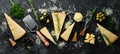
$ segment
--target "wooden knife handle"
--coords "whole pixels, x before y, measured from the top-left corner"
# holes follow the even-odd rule
[[[39,31],[36,31],[36,32],[40,39],[44,42],[45,46],[49,46],[49,43],[43,36]]]

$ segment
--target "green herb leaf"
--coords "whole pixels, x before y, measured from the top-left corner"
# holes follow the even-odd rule
[[[111,29],[113,29],[116,23],[112,17],[110,20],[109,18],[106,22],[106,25],[107,23],[110,28]]]
[[[24,8],[17,3],[15,3],[11,0],[10,0],[11,4],[10,13],[14,18],[20,18],[24,16]]]
[[[90,21],[92,19],[94,14],[96,10],[96,6],[92,11],[91,15],[90,16]]]

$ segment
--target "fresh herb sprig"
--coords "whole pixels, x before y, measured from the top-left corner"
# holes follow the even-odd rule
[[[31,6],[32,10],[33,13],[36,18],[36,20],[38,20],[38,16],[36,11],[32,3],[32,0],[27,0],[28,4]]]
[[[10,10],[10,14],[15,18],[20,18],[24,16],[24,8],[17,3],[15,3],[11,0],[10,0],[11,6]]]

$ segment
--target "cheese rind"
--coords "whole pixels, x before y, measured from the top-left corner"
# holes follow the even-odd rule
[[[26,32],[23,28],[19,25],[12,19],[10,18],[12,17],[8,16],[5,12],[4,15],[8,24],[9,27],[11,31],[15,41],[16,40],[17,40],[23,36]]]
[[[105,28],[103,27],[99,24],[97,24],[98,27],[101,33],[101,34],[105,34],[107,38],[107,39],[105,38],[106,37],[102,36],[107,46],[111,45],[110,44],[115,42],[118,38],[118,36],[114,34]],[[107,41],[108,38],[110,42],[109,44],[108,39]]]
[[[57,45],[57,44],[52,37],[49,32],[47,28],[45,27],[44,26],[41,30],[40,28],[40,32],[47,38],[51,41],[56,45]]]
[[[61,38],[62,38],[66,41],[68,41],[70,35],[75,24],[74,22],[72,25],[67,28],[69,29],[65,29],[67,30],[63,32],[61,36]]]
[[[57,40],[58,40],[63,26],[64,20],[65,22],[66,14],[62,12],[52,12],[52,16],[54,27]]]

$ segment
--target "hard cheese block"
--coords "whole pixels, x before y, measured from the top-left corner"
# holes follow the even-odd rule
[[[105,28],[103,27],[99,24],[97,24],[98,27],[102,35],[103,33],[107,38],[107,39],[103,36],[102,36],[107,46],[108,46],[112,43],[116,41],[118,38],[118,36],[114,34]],[[108,38],[109,40],[107,40]],[[110,44],[109,42],[110,41]]]
[[[60,35],[63,25],[64,22],[66,17],[66,14],[62,12],[54,12],[53,11],[52,16],[54,27],[57,40],[59,39],[59,35]]]
[[[56,43],[50,34],[47,28],[46,27],[42,27],[44,28],[40,29],[40,32],[47,38],[51,41],[56,45]]]
[[[14,38],[14,40],[16,40],[22,37],[26,32],[24,29],[13,20],[12,20],[10,16],[8,16],[5,12],[4,15],[8,23],[10,29]]]
[[[66,31],[64,31],[64,33],[60,36],[66,41],[68,41],[70,35],[75,24],[74,22],[71,26],[70,25]]]

